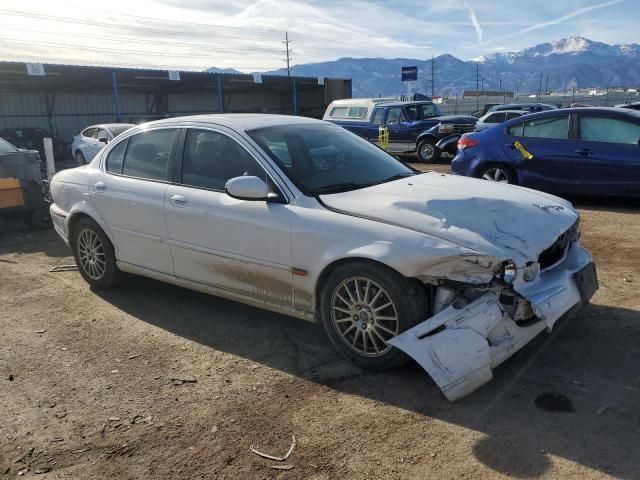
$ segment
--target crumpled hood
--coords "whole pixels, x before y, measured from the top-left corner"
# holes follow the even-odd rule
[[[511,259],[521,268],[530,260],[536,260],[539,254],[554,243],[557,238],[574,224],[579,215],[568,202],[555,196],[524,188],[465,177],[447,175],[430,172],[353,191],[321,196],[321,200],[327,207],[344,213],[376,220],[431,235],[504,260]]]

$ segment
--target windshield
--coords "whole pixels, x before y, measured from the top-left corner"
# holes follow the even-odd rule
[[[414,171],[381,149],[361,138],[339,127],[328,125],[292,125],[264,128],[247,132],[286,174],[303,193],[310,196],[325,193],[333,193],[361,188],[381,183],[405,176],[413,175]]]
[[[1,138],[0,139],[0,154],[13,153],[15,153],[17,150],[13,145]]]
[[[114,138],[129,129],[133,127],[135,125],[119,125],[117,126],[109,126],[108,128]]]
[[[435,116],[439,116],[442,114],[435,105],[431,103],[424,103],[420,104],[413,104],[404,106],[406,114],[410,121],[417,121],[427,119]]]

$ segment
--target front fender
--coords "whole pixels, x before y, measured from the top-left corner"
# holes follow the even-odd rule
[[[457,143],[461,135],[455,134],[451,134],[441,139],[437,142],[436,147],[442,151],[445,151],[452,148],[454,144],[457,150]]]

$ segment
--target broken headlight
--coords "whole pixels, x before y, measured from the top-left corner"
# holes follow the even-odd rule
[[[537,262],[529,262],[525,267],[523,271],[523,277],[525,281],[529,282],[534,281],[538,273],[539,267],[539,263]]]
[[[513,261],[510,260],[503,263],[502,266],[497,275],[497,277],[504,281],[505,283],[510,284],[516,279],[517,275],[517,268]]]

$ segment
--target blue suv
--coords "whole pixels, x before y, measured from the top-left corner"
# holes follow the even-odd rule
[[[451,165],[452,173],[493,181],[514,184],[562,195],[640,196],[640,112],[611,108],[574,108],[548,111],[532,114],[502,123],[481,132],[470,133],[461,137],[458,143],[458,151]]]

